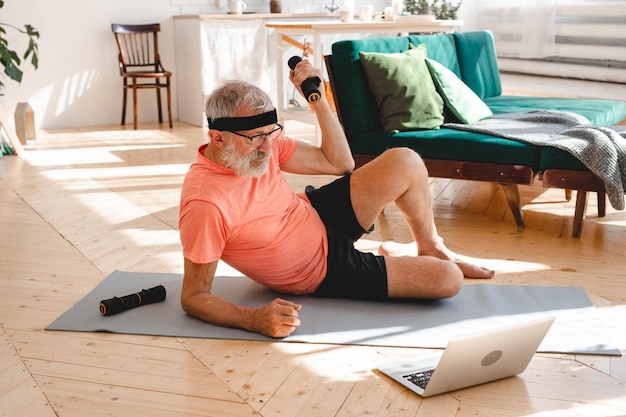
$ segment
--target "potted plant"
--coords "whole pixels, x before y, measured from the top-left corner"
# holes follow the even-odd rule
[[[6,30],[11,29],[27,35],[29,39],[28,47],[22,57],[25,60],[30,57],[30,61],[34,68],[38,69],[38,49],[36,39],[39,39],[39,33],[35,28],[28,24],[24,25],[24,30],[11,24],[0,22],[0,63],[4,68],[4,73],[11,79],[19,83],[22,79],[23,72],[19,67],[22,62],[17,52],[9,48],[8,41],[6,37]],[[0,0],[0,10],[4,5],[4,0]],[[0,89],[4,88],[4,84],[0,78]]]
[[[455,1],[443,0],[406,0],[405,3],[404,10],[408,13],[414,15],[433,15],[440,20],[456,20],[458,10],[461,6],[462,0]]]

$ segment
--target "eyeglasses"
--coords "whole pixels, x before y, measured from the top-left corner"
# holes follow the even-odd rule
[[[277,123],[276,126],[273,130],[268,133],[254,135],[250,136],[234,131],[227,130],[229,132],[247,139],[250,141],[250,146],[257,147],[264,143],[266,139],[274,140],[279,136],[283,129],[283,126]]]

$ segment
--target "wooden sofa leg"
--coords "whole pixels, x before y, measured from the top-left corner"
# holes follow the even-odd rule
[[[572,231],[572,237],[577,238],[581,236],[583,225],[585,218],[588,199],[588,193],[583,190],[578,190],[577,193],[576,203]]]
[[[501,185],[516,223],[519,228],[525,228],[521,205],[521,201],[518,186],[517,184],[508,184],[502,183]]]
[[[606,193],[598,192],[597,195],[597,203],[598,217],[605,217],[606,215]]]

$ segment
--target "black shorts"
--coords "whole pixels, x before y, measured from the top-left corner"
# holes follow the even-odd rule
[[[319,214],[326,228],[328,239],[327,274],[320,286],[312,295],[318,297],[326,297],[371,300],[383,300],[387,298],[388,291],[386,265],[383,257],[357,250],[354,246],[354,242],[369,231],[364,230],[358,222],[350,198],[350,173],[318,189],[311,186],[306,187],[306,193],[313,206]]]

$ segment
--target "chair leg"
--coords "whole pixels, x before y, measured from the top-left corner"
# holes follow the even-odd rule
[[[133,128],[136,130],[138,126],[137,117],[138,119],[137,106],[137,82],[135,78],[133,78],[133,111],[134,121]]]
[[[573,223],[572,232],[572,237],[577,238],[581,236],[583,225],[585,219],[588,197],[588,193],[582,190],[578,190],[577,193],[576,203]]]
[[[162,123],[162,106],[161,93],[161,89],[160,80],[158,79],[157,78],[155,82],[157,86],[156,91],[157,99],[158,115],[158,119],[159,123]]]
[[[513,216],[518,227],[521,228],[525,227],[521,205],[521,201],[517,184],[505,184],[501,184],[506,197]]]
[[[123,88],[123,104],[122,108],[121,125],[124,126],[125,124],[126,117],[127,97],[127,81],[128,80],[124,79]]]
[[[171,105],[171,101],[170,82],[168,77],[166,89],[167,99],[168,114],[169,126],[171,128],[173,127],[172,116]]]

